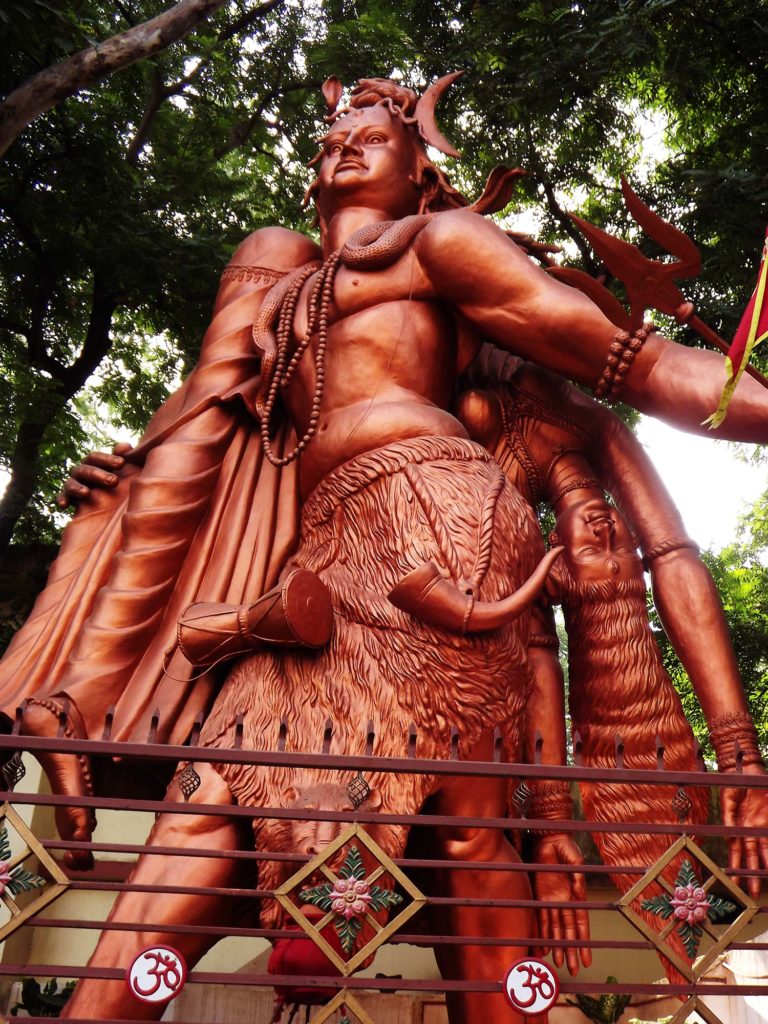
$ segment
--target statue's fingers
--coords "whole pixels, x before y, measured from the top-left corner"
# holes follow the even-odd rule
[[[729,841],[729,868],[733,871],[738,871],[742,866],[742,855],[743,857],[742,841],[740,837],[732,837]],[[737,885],[741,885],[741,878],[737,876],[733,879]]]
[[[720,804],[721,816],[723,824],[730,827],[738,824],[737,820],[740,808],[746,795],[746,790],[733,787],[728,787],[721,790],[720,795]]]
[[[74,467],[70,472],[70,478],[84,485],[109,488],[117,485],[119,478],[112,470],[111,465],[105,468],[85,462]]]
[[[585,874],[578,872],[571,875],[571,882],[572,898],[575,900],[586,900],[586,893]]]
[[[537,913],[539,933],[543,941],[551,938],[550,919],[550,911],[546,908],[539,908]],[[550,950],[545,941],[541,948],[541,955],[546,956]]]
[[[761,864],[764,869],[768,869],[768,836],[761,836],[758,840]]]
[[[562,940],[564,936],[563,931],[562,910],[551,909],[550,914],[551,937],[556,940]],[[552,951],[553,959],[555,966],[562,967],[565,960],[563,946],[555,946]]]
[[[65,508],[71,505],[75,505],[80,501],[88,497],[90,493],[89,488],[71,476],[63,484],[62,490],[57,498],[57,503],[61,508]]]
[[[563,923],[565,940],[573,941],[577,941],[577,929],[575,915],[573,909],[564,909],[561,911]],[[565,951],[565,956],[568,970],[571,975],[577,974],[579,969],[579,951],[577,946],[568,946]]]
[[[109,471],[121,468],[125,463],[125,459],[119,454],[94,451],[88,454],[78,468],[82,468],[86,466],[92,466]]]
[[[133,450],[133,445],[128,442],[118,442],[113,446],[112,453],[115,456],[121,457]]]
[[[751,871],[759,870],[760,866],[760,857],[757,839],[752,837],[743,839],[744,859],[745,866]],[[750,896],[755,900],[759,898],[761,885],[759,877],[749,876],[747,879],[747,890]]]
[[[583,942],[588,942],[590,938],[589,917],[588,913],[585,909],[575,910],[576,931],[578,939]],[[579,954],[583,967],[589,967],[592,962],[592,953],[590,947],[585,945],[579,948]]]

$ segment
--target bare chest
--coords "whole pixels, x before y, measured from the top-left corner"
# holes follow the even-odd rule
[[[415,260],[408,254],[393,265],[378,271],[363,271],[341,265],[334,276],[331,289],[327,289],[328,300],[326,304],[327,322],[331,326],[351,318],[369,319],[378,315],[385,321],[389,314],[380,308],[401,303],[422,303],[427,301],[438,317],[442,312],[424,285]],[[317,312],[323,299],[321,288],[322,282],[317,271],[305,282],[298,300],[293,327],[294,343],[305,338],[312,321],[317,319]]]

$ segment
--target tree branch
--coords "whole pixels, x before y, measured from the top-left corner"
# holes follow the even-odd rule
[[[36,117],[60,101],[113,72],[123,68],[164,49],[185,35],[227,2],[227,0],[181,0],[171,8],[159,16],[116,35],[36,74],[10,93],[0,105],[0,156],[5,152],[20,132]]]
[[[245,12],[230,25],[224,28],[220,33],[218,37],[218,41],[225,41],[233,37],[248,28],[259,18],[268,13],[282,2],[282,0],[268,0],[253,9]]]
[[[0,503],[0,553],[9,545],[17,522],[37,489],[40,470],[40,452],[46,430],[64,406],[80,389],[111,347],[110,331],[112,318],[117,302],[100,273],[96,272],[94,276],[92,304],[88,328],[81,353],[71,366],[66,367],[57,363],[45,352],[39,353],[35,365],[48,370],[46,363],[55,364],[55,372],[50,371],[54,383],[45,382],[29,404],[29,411],[22,421],[9,463],[10,479],[5,493]]]
[[[221,42],[228,40],[250,27],[258,19],[279,5],[284,0],[268,0],[251,10],[247,11],[219,33],[214,44],[209,51],[190,72],[171,84],[163,85],[159,70],[155,69],[155,76],[152,90],[139,126],[126,152],[126,159],[131,166],[136,166],[139,157],[149,139],[151,126],[160,107],[165,100],[175,95],[181,95],[188,85],[192,83],[210,63],[214,51]]]
[[[596,263],[588,246],[581,234],[575,226],[566,212],[562,208],[556,198],[555,191],[549,178],[544,173],[540,179],[550,213],[558,222],[562,228],[575,243],[581,255],[586,272],[596,278],[600,272],[600,266]]]
[[[27,339],[29,338],[30,330],[28,327],[11,320],[4,316],[0,316],[0,329],[8,331],[12,333],[18,334]]]
[[[267,105],[274,100],[291,92],[303,90],[311,90],[320,87],[320,82],[304,81],[297,83],[277,87],[271,90],[263,97],[254,113],[247,118],[237,122],[229,131],[226,142],[215,148],[213,154],[215,160],[219,160],[232,151],[243,145],[261,118]]]
[[[94,274],[93,293],[88,329],[81,353],[69,367],[65,367],[60,378],[63,388],[65,400],[69,400],[77,393],[97,367],[111,347],[110,329],[113,315],[118,303],[116,297],[107,287],[101,274],[97,270]]]
[[[20,424],[14,449],[9,463],[10,477],[5,493],[0,501],[0,552],[4,552],[10,543],[16,523],[36,491],[39,473],[40,447],[47,424],[39,414]]]
[[[551,214],[561,227],[564,232],[573,240],[580,252],[586,272],[597,278],[600,268],[593,258],[591,252],[584,239],[558,201],[556,196],[554,187],[536,147],[530,123],[525,123],[521,125],[526,135],[528,152],[527,160],[543,188],[547,205]]]
[[[169,94],[163,83],[159,69],[154,68],[152,86],[141,120],[128,146],[125,156],[126,162],[132,166],[136,166],[143,150],[149,139],[152,124],[161,105]]]

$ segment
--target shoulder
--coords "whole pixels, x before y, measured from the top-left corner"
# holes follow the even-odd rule
[[[214,310],[215,315],[224,307],[244,299],[251,303],[254,295],[262,295],[292,270],[320,257],[320,249],[312,240],[297,232],[279,227],[269,227],[254,231],[240,243],[222,273]]]
[[[228,266],[235,267],[262,269],[280,274],[290,271],[303,264],[320,257],[320,247],[312,240],[299,232],[280,227],[265,227],[257,230],[248,235],[235,251]]]
[[[432,218],[417,239],[415,253],[424,273],[440,294],[448,298],[455,294],[456,284],[460,282],[467,296],[478,289],[483,292],[509,274],[519,275],[521,270],[527,275],[529,271],[527,258],[499,227],[481,215],[465,209],[441,213]]]
[[[419,236],[419,245],[423,247],[437,246],[480,235],[496,234],[503,236],[503,232],[494,224],[479,214],[465,209],[460,209],[443,212],[433,216]]]

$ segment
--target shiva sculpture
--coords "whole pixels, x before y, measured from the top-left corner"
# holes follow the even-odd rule
[[[445,757],[457,728],[461,758],[490,758],[494,727],[501,726],[509,759],[531,756],[531,736],[563,709],[547,646],[528,645],[547,615],[531,608],[562,548],[546,552],[532,508],[487,439],[478,444],[453,408],[457,382],[487,343],[654,415],[694,431],[717,404],[723,370],[717,354],[677,346],[648,326],[622,331],[589,298],[546,274],[515,241],[482,216],[506,205],[515,173],[498,170],[471,207],[427,156],[426,143],[457,155],[435,126],[434,105],[449,76],[420,97],[390,80],[362,80],[341,111],[339,82],[326,82],[330,129],[321,141],[318,177],[308,192],[317,209],[321,245],[281,227],[259,230],[243,241],[226,268],[198,366],[152,419],[137,448],[82,466],[68,491],[81,500],[43,593],[3,662],[2,706],[9,715],[27,698],[24,728],[37,735],[55,735],[65,699],[71,736],[97,736],[113,707],[113,738],[145,739],[152,714],[159,708],[158,739],[183,743],[200,712],[205,716],[199,741],[213,751],[233,746],[240,727],[244,749],[275,746],[280,719],[289,718],[288,750],[313,743],[329,717],[335,723],[331,752],[362,755],[369,719],[381,741],[377,754],[403,755],[411,721],[419,727],[424,756]],[[594,468],[609,478],[661,582],[667,609],[690,591],[715,622],[719,614],[710,585],[679,564],[689,556],[679,524],[654,517],[656,490],[618,462]],[[156,922],[156,933],[103,932],[91,964],[122,967],[146,944],[167,939],[163,924],[229,923],[238,912],[231,899],[131,892],[119,897],[110,919]],[[509,801],[504,779],[474,781],[382,773],[368,778],[380,810],[417,814],[428,798],[436,814],[504,816]],[[310,782],[289,770],[198,763],[193,804],[287,805],[307,785],[316,791],[339,780],[338,773],[315,771]],[[279,853],[286,831],[255,818],[255,836],[243,835],[240,820],[202,814],[160,815],[147,844],[230,851],[251,843]],[[137,863],[131,881],[150,886],[170,877],[181,887],[252,885],[241,860],[147,854]],[[74,798],[57,820],[63,836],[88,839],[94,823],[75,798],[113,784],[110,766],[50,753],[42,759],[56,789]],[[501,831],[441,828],[432,835],[432,856],[515,865],[519,857]],[[136,1005],[120,981],[81,981],[63,1017],[147,1019],[154,1010]],[[719,692],[701,684],[711,722],[748,749],[747,770],[763,771],[734,669]],[[254,646],[226,675],[214,666],[220,647],[191,665],[178,642],[178,621],[226,621],[240,640],[223,646],[230,655]],[[442,946],[437,959],[445,976],[497,980],[525,948]],[[442,894],[530,899],[530,884],[520,871],[444,871]],[[477,907],[450,907],[439,925],[453,934],[533,935],[533,914],[524,907],[493,917]],[[746,377],[734,397],[722,437],[768,442],[768,394]],[[450,1024],[521,1020],[495,994],[450,993]],[[320,624],[306,634],[274,621],[274,608],[293,587]],[[534,856],[542,863],[579,863],[579,852],[568,836],[546,834]],[[733,812],[741,824],[766,824],[768,813],[759,797],[733,797]],[[550,936],[587,938],[584,916],[565,911],[549,920]],[[407,829],[381,823],[369,830],[390,856],[402,855]],[[192,966],[214,941],[191,930],[172,939]],[[544,747],[545,763],[563,763],[564,741],[557,735]],[[671,613],[673,639],[695,660],[686,628]],[[562,492],[584,472],[576,462],[551,484]],[[716,626],[713,643],[727,662],[728,637]],[[584,880],[577,874],[564,884],[580,896]],[[179,776],[168,787],[169,800],[181,799]]]

